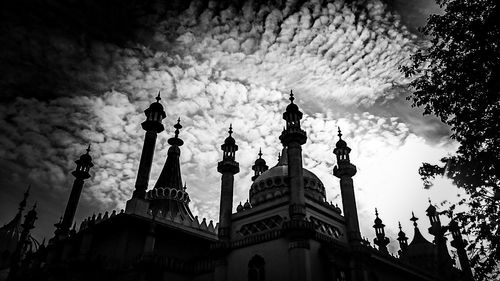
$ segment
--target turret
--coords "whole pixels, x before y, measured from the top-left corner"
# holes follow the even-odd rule
[[[454,220],[453,218],[449,224],[449,229],[451,233],[453,239],[450,244],[453,247],[457,249],[457,253],[459,260],[461,269],[467,279],[465,280],[473,280],[473,277],[470,265],[468,256],[465,248],[468,243],[462,237],[458,223]]]
[[[288,174],[290,178],[290,203],[289,208],[290,218],[294,220],[302,220],[305,216],[305,196],[303,172],[302,153],[302,145],[306,143],[307,137],[306,132],[302,130],[300,124],[303,114],[294,102],[294,97],[293,92],[290,92],[290,103],[283,114],[286,125],[280,137],[282,144],[287,148],[288,166]]]
[[[408,236],[407,238],[405,232],[403,232],[400,221],[399,223],[398,221],[399,231],[398,236],[397,240],[398,240],[400,246],[399,255],[402,256],[405,254],[408,248]]]
[[[389,243],[389,238],[385,236],[385,232],[384,229],[385,225],[383,224],[381,219],[379,218],[377,209],[375,209],[376,218],[374,222],[373,228],[375,229],[376,237],[373,242],[378,246],[380,251],[386,253],[388,253],[387,246]]]
[[[56,239],[64,238],[68,235],[74,219],[78,204],[84,184],[84,180],[90,178],[89,172],[91,167],[93,167],[92,159],[90,155],[90,144],[85,152],[79,159],[75,161],[76,165],[76,169],[71,173],[75,178],[64,214],[62,221],[55,226],[57,227],[56,234]]]
[[[235,154],[238,149],[235,140],[232,136],[233,131],[232,129],[232,125],[230,125],[228,133],[229,135],[221,146],[223,153],[223,159],[218,164],[217,171],[222,174],[221,179],[221,194],[220,203],[219,222],[218,235],[221,240],[225,240],[230,238],[231,220],[233,205],[234,175],[239,172],[239,163],[235,161]]]
[[[268,170],[268,165],[267,167],[266,162],[262,157],[262,152],[260,148],[258,155],[260,157],[257,159],[252,167],[252,169],[254,172],[254,176],[252,176],[251,180],[254,181],[264,172]]]
[[[452,260],[449,254],[447,246],[447,237],[446,239],[445,234],[449,228],[446,226],[442,226],[439,217],[436,207],[431,203],[429,198],[429,206],[426,210],[426,213],[429,219],[431,226],[427,231],[434,236],[434,242],[436,245],[438,250],[437,255],[438,268],[440,272],[443,276],[445,274],[444,269],[452,266]]]
[[[338,134],[339,139],[333,152],[336,155],[337,163],[333,170],[333,175],[340,179],[340,186],[343,205],[343,213],[347,223],[348,239],[352,242],[360,242],[361,238],[357,210],[352,177],[356,174],[356,166],[350,163],[350,159],[349,154],[351,150],[347,145],[347,144],[342,138],[342,134],[339,127]]]
[[[142,151],[140,161],[133,197],[136,198],[144,199],[148,185],[155,147],[157,134],[163,131],[164,127],[162,121],[166,116],[163,107],[160,102],[161,98],[159,92],[155,102],[151,104],[149,108],[144,111],[146,119],[141,125],[146,132]]]

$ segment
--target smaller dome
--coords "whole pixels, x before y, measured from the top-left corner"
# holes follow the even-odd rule
[[[336,148],[346,148],[347,146],[347,144],[344,140],[340,139],[336,144]]]
[[[247,200],[243,207],[245,209],[250,209],[251,207],[251,206],[248,200]]]
[[[164,111],[164,109],[161,103],[157,102],[155,102],[151,104],[149,108],[151,111],[155,111],[160,112]]]
[[[436,212],[436,207],[434,206],[430,203],[429,207],[426,209],[427,214],[435,214]]]
[[[259,166],[263,166],[266,165],[266,161],[264,159],[260,158],[259,158],[255,161],[255,165]]]
[[[374,221],[375,225],[377,226],[382,224],[382,220],[377,216],[375,220]]]
[[[239,212],[243,211],[244,208],[242,204],[240,203],[242,202],[240,202],[236,209],[237,212]]]
[[[292,103],[289,104],[286,108],[286,112],[298,112],[299,110],[298,106],[292,102]]]
[[[224,144],[229,145],[235,145],[236,143],[234,138],[231,135],[229,136],[225,139]]]
[[[90,153],[87,153],[80,156],[80,161],[82,161],[84,163],[88,163],[92,162],[92,157],[88,154]]]

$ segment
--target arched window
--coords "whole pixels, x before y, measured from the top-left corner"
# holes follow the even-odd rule
[[[265,281],[265,263],[264,259],[260,256],[259,255],[255,255],[249,262],[248,267],[248,281]]]

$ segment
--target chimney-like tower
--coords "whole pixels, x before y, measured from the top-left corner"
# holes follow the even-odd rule
[[[302,118],[303,114],[294,102],[294,96],[292,91],[290,94],[290,103],[283,114],[283,118],[286,122],[286,125],[280,137],[282,144],[287,148],[288,168],[288,175],[290,179],[290,201],[289,212],[291,220],[301,220],[305,218],[305,196],[303,172],[302,153],[302,145],[306,143],[307,137],[306,132],[301,129],[300,121]]]
[[[92,159],[90,155],[90,145],[89,145],[85,154],[81,155],[79,159],[75,161],[76,165],[76,169],[71,173],[75,178],[65,211],[63,217],[62,221],[55,226],[57,227],[56,234],[56,239],[64,238],[68,235],[74,219],[78,204],[84,184],[84,180],[90,178],[89,172],[91,167],[93,167]]]
[[[376,244],[381,252],[388,253],[387,245],[389,244],[389,238],[385,236],[385,232],[384,229],[385,225],[383,224],[381,219],[379,218],[377,209],[375,209],[376,218],[374,221],[373,229],[374,228],[376,233],[376,237],[374,240],[374,244]]]
[[[218,164],[217,171],[222,174],[221,179],[221,192],[220,205],[219,222],[218,235],[221,240],[230,240],[231,218],[233,203],[234,177],[239,171],[239,163],[235,161],[235,154],[238,149],[235,140],[232,136],[233,130],[230,124],[229,131],[229,135],[221,146],[223,153],[223,159]]]
[[[161,98],[159,92],[155,102],[151,104],[149,108],[145,110],[146,120],[141,124],[143,129],[146,131],[137,177],[133,194],[134,198],[144,199],[148,185],[153,158],[157,134],[163,131],[164,127],[162,121],[166,116],[163,106],[160,103]]]
[[[336,144],[336,147],[333,151],[337,159],[337,166],[334,167],[332,174],[340,179],[340,185],[344,216],[347,224],[348,238],[350,242],[361,241],[361,237],[358,218],[354,189],[352,177],[357,173],[356,166],[350,163],[349,154],[351,150],[347,145],[347,144],[342,138],[342,134],[339,127],[338,132],[339,140]]]

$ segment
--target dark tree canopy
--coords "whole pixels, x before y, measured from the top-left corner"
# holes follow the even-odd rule
[[[500,259],[500,97],[500,0],[436,0],[445,10],[444,14],[430,16],[426,26],[420,30],[430,38],[430,44],[413,55],[410,64],[402,67],[402,71],[408,76],[414,78],[411,83],[414,91],[409,97],[413,106],[423,107],[425,114],[432,114],[451,127],[453,133],[451,137],[459,143],[459,147],[455,155],[441,159],[443,164],[435,165],[424,163],[419,171],[426,187],[431,187],[433,178],[439,175],[444,175],[452,179],[455,185],[465,190],[468,196],[460,201],[459,205],[467,205],[469,212],[454,212],[455,204],[447,211],[448,215],[456,217],[461,223],[470,240],[468,247],[476,278],[481,281],[499,275]]]

